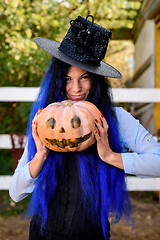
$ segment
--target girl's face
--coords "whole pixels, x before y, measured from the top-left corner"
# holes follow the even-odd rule
[[[66,92],[67,98],[71,100],[78,101],[86,100],[87,97],[89,93],[91,86],[91,79],[88,72],[79,68],[78,68],[74,66],[70,66],[67,72],[66,79]]]

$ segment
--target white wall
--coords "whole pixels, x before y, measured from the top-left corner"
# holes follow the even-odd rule
[[[138,70],[143,66],[147,59],[151,58],[151,65],[144,71],[142,75],[140,75],[138,79],[134,82],[134,87],[139,88],[154,88],[155,86],[155,25],[154,20],[146,20],[139,34],[135,44],[135,69],[134,71],[136,74]],[[149,108],[146,112],[139,116],[139,119],[141,123],[145,125],[147,121],[150,117],[151,115],[155,116],[154,115],[154,108]],[[149,123],[147,127],[148,130],[152,133],[153,133],[154,125],[154,117],[153,117],[151,121]]]
[[[154,20],[146,20],[139,34],[135,44],[135,74],[137,71],[151,55],[152,57],[152,61],[153,61],[151,65],[152,65],[151,68],[155,67],[154,66],[154,57],[153,57],[155,54],[155,25]],[[152,73],[154,72],[152,69]],[[149,78],[148,79],[150,82]]]
[[[155,68],[154,57],[152,54],[152,58],[151,62],[152,60],[150,67],[149,67],[144,71],[142,75],[139,76],[139,77],[134,84],[134,87],[139,88],[154,88],[155,86]]]

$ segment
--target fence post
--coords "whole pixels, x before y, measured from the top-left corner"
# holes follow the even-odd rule
[[[21,157],[24,150],[25,142],[25,135],[23,134],[10,134],[12,146],[11,154],[14,161],[14,169],[15,169],[18,163],[18,161]]]

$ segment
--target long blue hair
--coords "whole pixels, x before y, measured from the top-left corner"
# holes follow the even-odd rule
[[[100,225],[102,227],[105,239],[108,239],[108,218],[111,217],[113,222],[118,222],[123,215],[130,219],[131,207],[126,187],[124,171],[102,161],[97,153],[96,144],[91,147],[81,152],[76,152],[78,165],[78,174],[82,189],[82,194],[85,207],[95,214]],[[54,195],[57,188],[59,179],[63,174],[63,160],[65,156],[65,153],[50,151],[46,160],[38,176],[34,191],[32,194],[31,200],[29,205],[30,213],[33,215],[38,215],[41,220],[41,230],[44,226],[47,219],[49,202]],[[32,160],[36,152],[36,147],[32,135],[32,121],[38,109],[46,107],[50,103],[64,100],[66,96],[65,87],[66,89],[66,83],[65,76],[69,65],[58,60],[53,57],[52,58],[49,65],[41,85],[38,97],[34,103],[32,108],[28,125],[28,161]],[[113,151],[121,153],[123,150],[123,143],[119,137],[118,124],[112,102],[112,96],[108,81],[103,77],[90,73],[92,81],[92,85],[87,100],[96,105],[101,111],[106,119],[109,126],[108,135],[110,147]]]

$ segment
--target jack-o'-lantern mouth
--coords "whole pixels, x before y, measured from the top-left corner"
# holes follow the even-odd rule
[[[73,142],[71,139],[63,139],[60,141],[57,139],[51,139],[45,138],[45,140],[49,142],[52,146],[56,145],[57,147],[64,148],[67,146],[69,146],[71,148],[77,147],[79,143],[85,142],[87,140],[91,137],[92,133],[93,132],[91,132],[87,134],[82,137],[76,138],[75,139]]]

